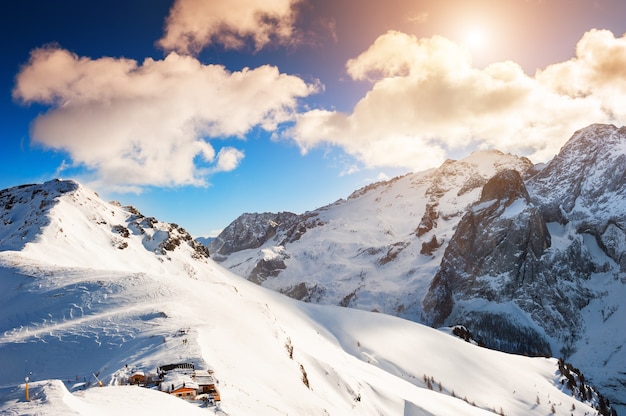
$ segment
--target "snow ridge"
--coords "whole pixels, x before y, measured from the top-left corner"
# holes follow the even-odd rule
[[[40,185],[27,185],[0,191],[0,206],[4,207],[1,220],[5,225],[0,233],[0,249],[18,251],[35,259],[53,257],[57,265],[110,269],[112,257],[120,260],[124,270],[133,270],[138,272],[161,271],[172,267],[178,271],[182,262],[190,256],[199,259],[208,258],[208,250],[199,243],[195,242],[187,231],[175,224],[162,223],[151,217],[145,217],[132,206],[123,207],[118,203],[106,203],[94,192],[73,181],[54,180]]]

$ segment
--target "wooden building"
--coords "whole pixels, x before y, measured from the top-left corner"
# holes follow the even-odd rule
[[[160,390],[174,396],[185,399],[194,400],[198,394],[199,388],[198,384],[193,379],[190,375],[175,371],[171,371],[166,374],[160,384]]]
[[[144,385],[146,381],[146,376],[144,372],[142,371],[136,371],[130,376],[129,383],[129,384]]]
[[[200,370],[194,372],[194,379],[198,386],[198,394],[205,394],[209,395],[212,399],[216,401],[220,401],[221,399],[219,391],[216,386],[217,382],[216,380],[210,371],[198,371]]]

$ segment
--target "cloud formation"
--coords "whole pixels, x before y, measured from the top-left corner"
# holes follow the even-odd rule
[[[282,44],[291,43],[294,32],[294,6],[301,0],[232,0],[227,2],[221,1],[189,0],[176,0],[167,19],[164,37],[157,42],[165,50],[188,54],[195,54],[207,45],[214,44],[220,44],[229,49],[238,49],[245,45],[247,40],[251,40],[257,50],[262,48],[273,41]]]
[[[234,170],[245,155],[234,148],[222,148],[217,155],[208,138],[242,137],[251,129],[257,126],[269,131],[275,130],[279,124],[293,119],[298,99],[315,92],[317,87],[306,83],[298,77],[282,74],[272,65],[230,73],[222,65],[204,65],[194,58],[171,53],[163,60],[146,59],[141,63],[128,59],[80,57],[64,49],[51,47],[32,50],[30,59],[17,76],[13,96],[24,103],[40,103],[51,107],[47,113],[39,115],[32,124],[32,139],[48,148],[67,151],[75,165],[83,165],[93,171],[102,185],[138,187],[146,185],[167,186],[187,185],[204,186],[210,173]]]
[[[495,63],[483,69],[472,67],[469,50],[442,37],[422,38],[394,31],[382,35],[363,53],[347,62],[346,71],[355,80],[368,80],[373,83],[371,88],[350,113],[317,109],[298,115],[296,124],[288,133],[304,151],[324,143],[339,146],[369,167],[393,166],[419,170],[441,163],[449,151],[469,147],[495,148],[527,156],[537,162],[548,160],[574,131],[591,123],[601,122],[626,123],[626,108],[621,103],[626,92],[626,37],[615,38],[610,31],[591,30],[578,43],[576,56],[568,61],[552,65],[532,76],[527,75],[519,65],[511,61]]]
[[[244,153],[234,148],[229,147],[223,148],[218,152],[217,161],[215,171],[220,172],[228,172],[233,170],[237,168],[240,162],[244,158]]]

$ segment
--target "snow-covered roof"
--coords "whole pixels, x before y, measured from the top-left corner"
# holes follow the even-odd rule
[[[197,390],[199,387],[198,385],[189,375],[175,372],[170,373],[166,374],[160,386],[160,391],[172,392],[178,390],[182,388],[189,388]]]
[[[215,384],[216,382],[215,378],[211,375],[209,373],[203,372],[196,372],[195,376],[195,380],[198,385],[208,385]]]

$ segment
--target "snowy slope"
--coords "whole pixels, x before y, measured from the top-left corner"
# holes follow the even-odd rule
[[[523,173],[533,166],[529,160],[496,151],[478,151],[459,161],[448,161],[436,170],[412,174],[368,186],[354,193],[347,199],[305,214],[301,218],[299,223],[289,217],[284,222],[274,219],[278,224],[268,238],[261,234],[257,239],[263,243],[250,249],[246,244],[238,250],[232,250],[230,244],[237,234],[234,230],[265,229],[269,221],[266,215],[260,214],[255,225],[249,216],[242,216],[246,221],[243,227],[239,218],[213,241],[209,248],[213,257],[235,273],[296,298],[317,303],[339,305],[396,315],[419,321],[422,315],[421,302],[438,267],[444,250],[466,208],[480,197],[481,188],[494,173],[507,169],[515,169]],[[274,273],[263,275],[263,266]],[[223,255],[225,244],[230,249]]]
[[[28,198],[24,197],[17,210],[2,211],[16,226],[2,235],[0,260],[0,414],[101,415],[118,412],[148,414],[206,414],[206,410],[156,391],[135,387],[114,385],[134,368],[151,371],[158,365],[189,360],[201,368],[212,368],[218,378],[222,399],[220,415],[281,415],[285,414],[374,415],[485,415],[500,412],[511,415],[563,414],[593,414],[593,408],[574,399],[560,382],[556,360],[515,356],[481,348],[442,332],[391,316],[337,307],[301,303],[251,283],[228,272],[189,245],[178,227],[151,221],[151,228],[138,213],[101,201],[96,195],[75,183],[57,182],[40,185],[52,197],[45,200],[49,208],[34,220],[22,221],[39,203],[27,208]],[[67,390],[77,381],[93,381],[96,373],[107,387],[96,387],[70,394]],[[31,402],[24,402],[24,376],[30,375]],[[35,188],[24,188],[10,192],[32,192]],[[130,229],[128,238],[120,227],[116,225]],[[177,246],[170,240],[180,236]]]
[[[349,198],[301,215],[244,214],[209,245],[214,259],[236,273],[263,286],[310,303],[337,305],[381,312],[436,326],[462,324],[492,348],[535,354],[551,354],[572,360],[626,410],[626,351],[620,346],[626,343],[623,327],[626,317],[623,301],[626,297],[626,129],[608,125],[592,125],[575,133],[553,160],[537,167],[527,160],[495,151],[480,151],[458,161],[448,161],[436,170],[411,174],[385,182],[373,184],[353,193]],[[489,180],[511,169],[521,174],[518,198],[508,199],[506,180],[495,186],[493,195],[481,201],[481,194]]]
[[[208,257],[208,253],[201,244],[195,242],[187,232],[175,224],[162,223],[151,217],[145,217],[132,206],[123,207],[118,203],[106,203],[94,192],[75,182],[54,180],[40,185],[27,185],[0,191],[0,206],[4,207],[0,220],[5,225],[0,232],[0,250],[20,250],[25,255],[36,258],[57,259],[67,266],[129,270],[140,272],[178,270],[185,265],[189,256],[203,258]]]

